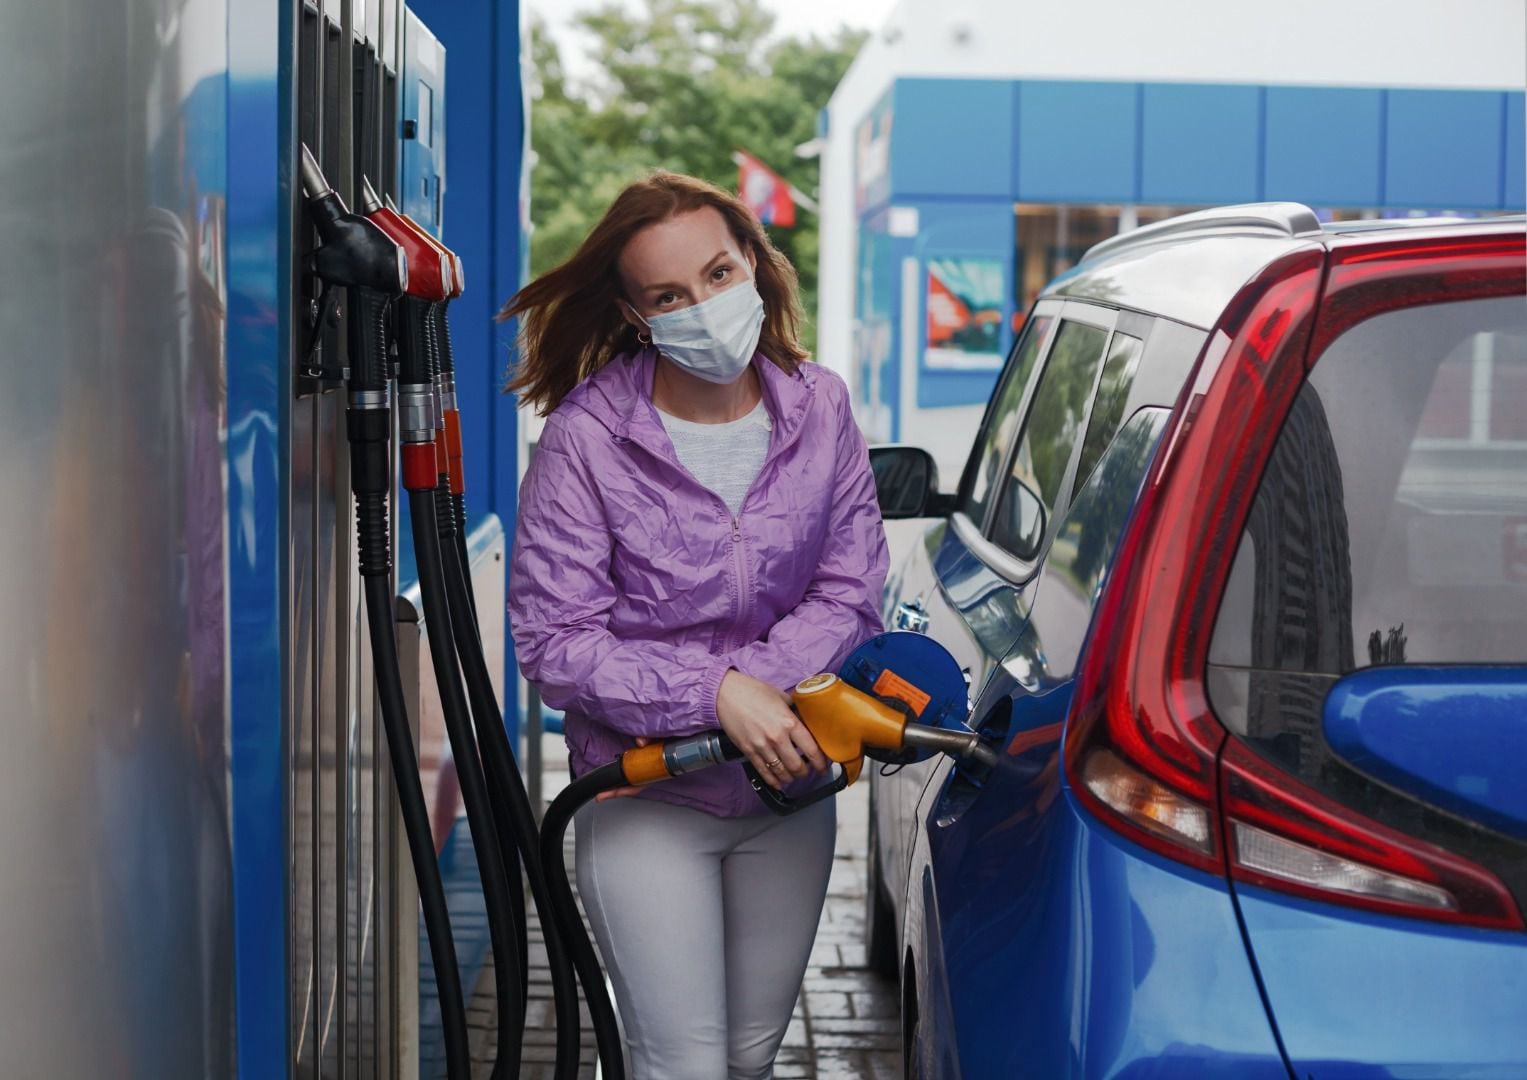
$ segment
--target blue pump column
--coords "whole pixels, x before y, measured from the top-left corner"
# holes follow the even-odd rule
[[[441,206],[441,239],[461,256],[467,273],[465,293],[451,305],[449,316],[463,429],[469,528],[491,511],[512,530],[517,505],[517,417],[513,398],[501,393],[513,346],[513,327],[493,321],[496,311],[521,285],[525,248],[522,185],[527,129],[520,57],[521,43],[520,6],[517,0],[417,0],[410,8],[442,44],[448,58],[450,106],[445,118],[445,180]],[[489,604],[479,597],[480,619],[504,618],[504,641],[509,642],[505,598],[496,596]],[[510,736],[517,744],[519,726],[518,705],[512,693],[504,704]],[[511,645],[507,646],[504,687],[518,685]]]
[[[230,4],[228,8],[227,179],[227,471],[230,771],[238,1074],[244,1077],[286,1076],[290,1060],[288,922],[288,802],[285,728],[288,643],[286,639],[288,496],[286,461],[291,391],[289,359],[290,315],[285,268],[292,263],[289,179],[280,169],[291,134],[295,95],[290,5]]]

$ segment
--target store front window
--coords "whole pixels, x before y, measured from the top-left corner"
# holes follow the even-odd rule
[[[1038,294],[1050,280],[1076,265],[1090,247],[1117,234],[1122,227],[1133,228],[1200,209],[1195,206],[1125,206],[1117,204],[1067,205],[1019,203],[1015,205],[1016,286],[1014,330],[1019,326]]]
[[[1014,332],[1018,329],[1040,291],[1053,278],[1076,265],[1091,246],[1125,231],[1204,208],[1199,206],[1097,204],[1083,205],[1019,203],[1014,205],[1016,259]],[[1343,208],[1317,210],[1322,221],[1339,221],[1378,216],[1375,211]]]

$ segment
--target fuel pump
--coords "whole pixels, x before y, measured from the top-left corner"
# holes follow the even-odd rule
[[[901,632],[878,635],[855,650],[837,673],[819,673],[799,682],[791,694],[792,708],[835,768],[831,781],[802,796],[788,795],[767,785],[723,731],[715,730],[636,748],[572,781],[552,802],[542,823],[540,861],[551,888],[556,925],[570,952],[589,1007],[603,1076],[624,1077],[624,1055],[616,1018],[593,947],[580,918],[563,859],[564,834],[576,811],[601,792],[622,786],[642,786],[730,762],[742,761],[751,783],[771,812],[786,816],[842,791],[858,778],[866,755],[893,765],[939,753],[970,760],[990,770],[1000,761],[997,751],[963,723],[970,709],[963,678],[951,655],[923,635]],[[559,1051],[557,1078],[576,1076],[577,1054],[568,1063]]]
[[[505,845],[505,861],[513,866],[516,852],[523,865],[540,918],[554,994],[559,1058],[577,1062],[580,1024],[575,967],[559,932],[553,909],[555,901],[541,866],[539,828],[507,733],[481,644],[466,559],[461,434],[453,379],[450,372],[450,339],[445,315],[448,300],[431,305],[434,353],[441,360],[436,382],[442,407],[437,417],[437,439],[443,432],[446,464],[439,472],[437,500],[449,500],[452,520],[448,522],[442,507],[441,541],[454,637],[466,682],[496,821]],[[367,184],[364,208],[373,221],[400,223],[449,259],[454,279],[453,297],[460,294],[463,282],[460,259],[406,215],[378,202]],[[528,981],[528,967],[521,967],[522,978]],[[506,844],[512,835],[514,849]]]
[[[437,980],[450,1077],[466,1080],[471,1072],[464,1006],[445,900],[422,794],[407,715],[392,619],[390,528],[387,500],[391,490],[391,416],[386,323],[389,303],[410,288],[406,249],[372,222],[347,210],[304,144],[301,150],[301,179],[321,242],[311,259],[312,270],[329,288],[344,287],[348,298],[349,400],[347,419],[359,537],[359,560],[383,719]],[[440,546],[434,519],[435,470],[419,468],[421,452],[433,457],[430,403],[433,397],[428,363],[404,336],[401,354],[405,486],[409,488],[426,616],[453,751],[488,907],[490,933],[496,955],[517,967],[509,889],[457,673],[441,576]],[[516,1067],[524,1001],[512,976],[499,979],[500,1032],[512,1042],[511,1067]],[[443,262],[419,247],[414,294],[443,295]]]

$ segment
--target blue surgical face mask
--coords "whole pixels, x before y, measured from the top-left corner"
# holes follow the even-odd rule
[[[746,370],[757,348],[765,315],[763,302],[752,279],[740,283],[699,304],[642,319],[661,353],[687,372],[712,383],[729,385]]]

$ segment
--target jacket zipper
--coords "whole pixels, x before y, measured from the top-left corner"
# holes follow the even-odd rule
[[[797,425],[787,437],[772,445],[743,498],[738,513],[730,517],[735,564],[737,569],[739,590],[738,611],[734,631],[728,638],[727,650],[737,647],[730,641],[745,630],[745,617],[751,606],[751,594],[743,551],[743,541],[740,525],[741,511],[754,491],[764,479],[767,471],[794,443],[800,435],[801,425]],[[777,425],[782,422],[777,418],[771,418],[771,423]]]
[[[727,651],[735,647],[731,642],[745,630],[745,616],[750,606],[751,597],[744,553],[739,514],[730,517],[732,531],[731,539],[738,584],[738,601],[736,619],[732,633],[728,635]]]

